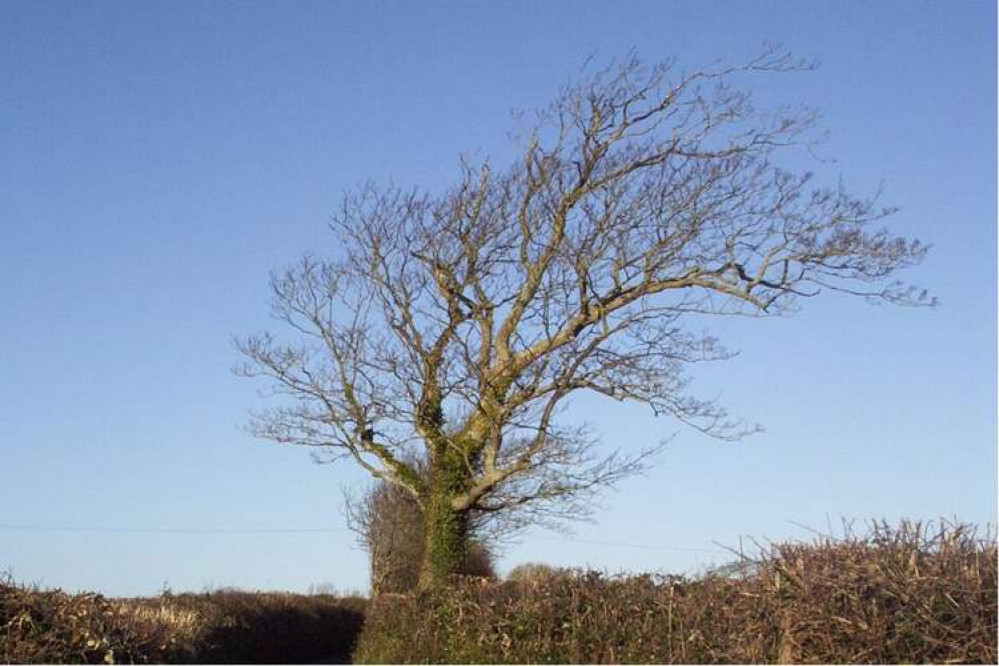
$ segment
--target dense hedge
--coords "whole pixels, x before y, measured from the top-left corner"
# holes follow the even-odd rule
[[[57,590],[41,591],[29,587],[16,585],[9,580],[0,582],[0,663],[134,663],[190,660],[200,636],[202,624],[197,614],[176,609],[132,606],[113,601],[94,593],[70,595]]]
[[[463,577],[450,588],[417,595],[382,595],[372,602],[355,656],[358,662],[566,662],[744,663],[779,662],[888,663],[997,662],[997,558],[995,541],[977,538],[971,528],[946,526],[932,532],[917,525],[905,524],[896,529],[881,525],[865,536],[803,544],[779,544],[725,572],[696,579],[648,575],[610,578],[594,572],[553,572],[500,584]],[[202,594],[165,595],[151,599],[115,600],[97,595],[42,591],[0,580],[0,663],[290,663],[347,661],[364,618],[365,599],[225,591]]]
[[[196,611],[204,618],[205,625],[195,651],[197,663],[285,663],[294,664],[321,661],[328,663],[348,663],[363,622],[366,600],[359,598],[341,598],[330,595],[309,595],[231,591],[173,596],[170,600],[176,607]]]
[[[94,593],[71,595],[57,590],[41,591],[4,581],[0,582],[0,663],[257,663],[348,662],[363,619],[365,600],[354,598],[343,599],[327,595],[304,595],[226,591],[202,594],[166,595],[149,599],[113,600]]]
[[[970,528],[946,526],[932,532],[917,525],[904,524],[897,529],[878,524],[868,536],[775,546],[726,574],[693,579],[663,576],[606,577],[596,573],[574,573],[543,577],[523,583],[494,584],[459,579],[451,589],[418,595],[382,596],[373,602],[354,659],[359,662],[540,663],[642,662],[647,663],[751,663],[770,662],[890,663],[997,662],[996,542],[978,539]]]

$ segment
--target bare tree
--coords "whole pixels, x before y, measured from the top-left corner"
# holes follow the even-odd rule
[[[333,260],[308,256],[272,279],[274,313],[297,337],[288,343],[266,334],[238,341],[247,362],[238,372],[266,378],[288,400],[255,416],[252,427],[261,438],[313,447],[323,460],[348,458],[375,477],[409,491],[422,509],[426,539],[420,584],[429,585],[458,570],[466,556],[469,519],[473,515],[502,517],[508,527],[577,511],[599,489],[643,468],[652,450],[602,452],[586,428],[558,418],[567,398],[582,390],[641,403],[719,438],[737,438],[749,430],[714,402],[688,394],[685,367],[692,363],[729,357],[715,340],[689,331],[691,315],[777,316],[790,313],[801,299],[831,290],[899,304],[928,304],[927,294],[889,279],[897,270],[919,262],[926,250],[919,242],[892,235],[877,224],[894,211],[843,189],[815,186],[811,174],[788,171],[775,161],[789,148],[804,145],[815,116],[805,109],[759,113],[738,84],[744,77],[809,68],[780,51],[769,49],[743,65],[680,73],[672,62],[646,67],[633,57],[563,88],[517,140],[520,157],[506,170],[462,160],[458,184],[438,195],[367,185],[347,195],[332,224],[340,250]],[[429,482],[405,460],[425,455],[430,464]]]
[[[355,533],[369,557],[370,580],[372,597],[385,593],[404,593],[416,588],[418,583],[424,543],[421,512],[412,495],[400,486],[379,482],[359,500],[348,498],[346,502],[346,512],[349,526]]]

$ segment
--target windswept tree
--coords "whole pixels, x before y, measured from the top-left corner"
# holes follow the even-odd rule
[[[286,399],[255,415],[252,427],[260,437],[314,448],[321,459],[349,459],[376,478],[409,492],[421,508],[426,540],[420,585],[429,586],[460,569],[467,556],[469,522],[498,518],[507,528],[581,508],[595,491],[643,468],[651,449],[603,451],[583,424],[566,423],[559,407],[581,390],[641,403],[716,437],[737,438],[748,430],[716,404],[687,391],[687,364],[728,357],[714,339],[691,332],[690,318],[706,315],[778,316],[791,313],[802,299],[833,291],[899,304],[927,304],[927,294],[891,279],[897,270],[920,261],[925,247],[880,227],[892,210],[838,187],[826,188],[777,161],[792,148],[807,143],[815,115],[806,110],[757,111],[742,86],[746,77],[808,69],[786,54],[770,49],[745,64],[682,73],[670,62],[648,67],[631,58],[562,89],[515,140],[519,157],[505,169],[464,160],[455,186],[438,194],[367,185],[346,195],[331,226],[338,240],[334,257],[309,256],[272,278],[273,313],[294,337],[283,340],[266,333],[237,342],[247,361],[237,372],[265,378]],[[427,459],[427,477],[405,461]]]

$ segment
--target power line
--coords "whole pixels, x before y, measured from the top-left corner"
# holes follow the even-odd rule
[[[645,544],[628,543],[598,540],[536,536],[535,538],[553,541],[599,545],[622,547],[651,550],[664,551],[672,551],[702,553],[723,554],[727,552],[719,549],[714,549],[687,547],[661,546]]]
[[[237,534],[244,533],[248,534],[267,533],[341,533],[350,531],[344,528],[175,528],[153,527],[115,527],[93,526],[51,526],[0,524],[0,530],[63,532],[133,533],[162,533],[173,534],[178,533],[201,534]]]
[[[344,528],[234,528],[230,527],[214,528],[127,527],[91,526],[51,526],[16,524],[0,524],[0,530],[17,531],[91,533],[144,533],[177,534],[264,534],[327,533],[346,533],[351,530]],[[701,548],[668,546],[599,540],[551,537],[537,535],[532,538],[551,541],[662,551],[720,554],[726,554],[724,550]]]

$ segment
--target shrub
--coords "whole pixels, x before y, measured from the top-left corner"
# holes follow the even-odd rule
[[[369,552],[372,596],[384,593],[406,593],[415,589],[419,578],[425,545],[425,534],[422,510],[410,493],[396,485],[379,482],[356,504],[349,507],[349,521],[359,536],[361,545]],[[463,570],[464,575],[495,579],[494,558],[490,549],[482,542],[472,538]]]
[[[936,531],[912,522],[893,528],[878,523],[868,535],[772,546],[752,561],[743,562],[737,575],[713,575],[694,580],[683,577],[646,575],[609,578],[590,571],[538,578],[531,585],[458,580],[452,589],[374,599],[354,659],[361,663],[390,662],[738,663],[789,662],[873,663],[896,662],[996,662],[996,542],[978,538],[970,527],[942,525]]]
[[[495,581],[498,577],[495,570],[494,557],[492,552],[489,547],[479,541],[473,540],[470,544],[465,565],[463,571],[463,575]]]
[[[543,563],[526,563],[515,566],[507,575],[506,580],[510,582],[521,583],[538,582],[565,573],[566,570],[562,569]]]

